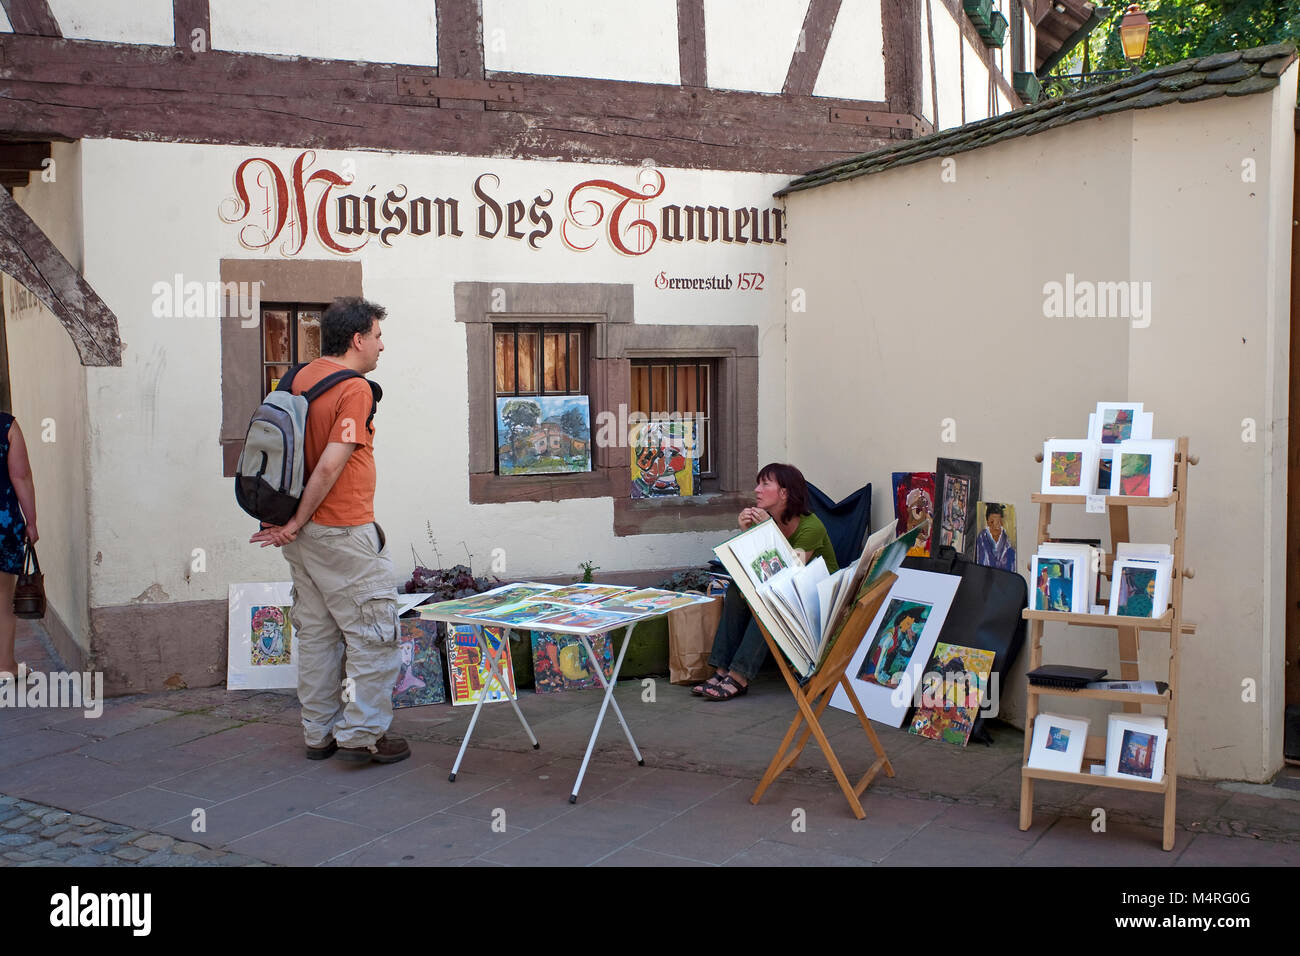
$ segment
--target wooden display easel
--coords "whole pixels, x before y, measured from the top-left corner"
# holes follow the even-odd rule
[[[770,784],[796,761],[810,737],[815,736],[856,818],[862,820],[865,816],[859,797],[881,769],[891,778],[894,771],[845,673],[850,660],[897,577],[894,573],[886,573],[855,605],[827,659],[804,686],[800,685],[774,640],[760,621],[755,619],[798,707],[798,711],[770,764],[751,798],[751,804],[757,804]],[[851,703],[876,755],[875,761],[855,786],[850,782],[831,747],[819,722],[837,686],[842,686]],[[797,744],[791,745],[801,725],[807,724]]]
[[[1102,571],[1109,578],[1118,544],[1129,541],[1129,507],[1174,507],[1173,575],[1171,580],[1170,607],[1160,618],[1136,618],[1094,614],[1024,610],[1023,617],[1031,622],[1029,671],[1042,666],[1042,637],[1045,622],[1116,629],[1120,661],[1120,680],[1139,681],[1138,652],[1140,632],[1163,632],[1169,635],[1168,690],[1159,694],[1090,689],[1071,690],[1028,684],[1019,827],[1023,832],[1032,826],[1034,781],[1041,779],[1162,794],[1164,804],[1162,846],[1167,851],[1174,847],[1177,779],[1177,703],[1180,635],[1195,633],[1195,624],[1183,622],[1183,582],[1194,574],[1184,565],[1188,466],[1197,462],[1188,456],[1188,437],[1177,438],[1173,494],[1164,498],[1106,496],[1106,504],[1110,527],[1112,551],[1104,556]],[[1159,783],[1127,778],[1049,770],[1027,767],[1041,696],[1058,696],[1121,702],[1125,712],[1140,713],[1143,704],[1165,707],[1167,736],[1163,777]],[[1086,504],[1085,495],[1032,494],[1032,500],[1040,504],[1037,544],[1051,541],[1049,530],[1053,504]],[[1106,762],[1106,735],[1090,735],[1085,750],[1084,763]]]

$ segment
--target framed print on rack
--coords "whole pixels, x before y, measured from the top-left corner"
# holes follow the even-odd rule
[[[1087,742],[1090,720],[1086,718],[1048,713],[1039,713],[1034,719],[1032,744],[1028,764],[1032,768],[1077,773],[1081,772]]]
[[[1045,494],[1094,494],[1098,463],[1099,451],[1097,443],[1086,439],[1050,439],[1044,443],[1041,492]]]
[[[899,568],[895,582],[853,655],[845,672],[867,716],[871,719],[893,727],[901,727],[917,696],[926,665],[937,642],[960,581],[960,576]],[[842,688],[837,686],[831,700],[832,706],[852,712],[852,706]]]
[[[1118,496],[1168,497],[1173,489],[1175,446],[1174,439],[1157,439],[1153,440],[1130,440],[1115,446],[1112,470],[1110,494]]]
[[[1112,446],[1131,439],[1148,439],[1152,438],[1153,413],[1143,411],[1143,402],[1098,402],[1095,413],[1090,414],[1088,438],[1104,446]]]
[[[1163,779],[1164,761],[1168,732],[1161,717],[1154,715],[1131,715],[1111,714],[1108,723],[1106,766],[1107,776],[1123,777],[1157,783]]]
[[[228,595],[228,656],[227,689],[297,689],[298,653],[291,617],[292,582],[230,584]]]

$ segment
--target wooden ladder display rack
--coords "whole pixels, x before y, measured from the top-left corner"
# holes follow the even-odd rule
[[[815,737],[855,817],[862,820],[865,816],[859,797],[882,769],[890,777],[894,776],[893,768],[853,689],[845,670],[897,578],[893,572],[886,574],[858,599],[826,659],[802,687],[792,672],[783,654],[759,618],[754,618],[799,709],[750,801],[756,806],[769,785],[796,761],[811,736]],[[875,755],[875,760],[856,784],[851,783],[836,756],[820,724],[820,719],[838,686],[843,687]],[[793,740],[804,723],[808,724],[796,744]]]
[[[1183,621],[1183,582],[1195,575],[1185,565],[1186,497],[1188,466],[1198,462],[1188,456],[1188,437],[1177,438],[1173,494],[1167,497],[1106,496],[1112,550],[1104,556],[1100,572],[1109,578],[1118,544],[1129,542],[1129,507],[1174,507],[1173,570],[1170,593],[1171,605],[1160,618],[1138,618],[1086,613],[1071,613],[1025,610],[1022,616],[1030,622],[1029,671],[1042,666],[1042,638],[1045,622],[1116,629],[1120,660],[1120,680],[1140,681],[1138,661],[1139,635],[1143,632],[1163,632],[1169,635],[1168,690],[1157,694],[1095,689],[1072,690],[1028,684],[1019,828],[1026,831],[1032,825],[1034,784],[1038,779],[1164,794],[1162,847],[1167,851],[1173,849],[1177,782],[1177,749],[1179,654],[1180,635],[1195,633],[1195,625]],[[1086,764],[1106,761],[1106,736],[1089,735],[1085,754],[1085,772],[1075,773],[1027,767],[1033,740],[1033,724],[1039,712],[1039,697],[1058,696],[1121,702],[1126,713],[1140,713],[1144,704],[1165,707],[1167,736],[1163,777],[1159,783],[1087,773]],[[1034,493],[1031,499],[1039,504],[1038,545],[1051,541],[1049,530],[1053,504],[1086,504],[1086,496]]]

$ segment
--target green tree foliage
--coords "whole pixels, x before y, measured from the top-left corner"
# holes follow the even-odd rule
[[[1300,35],[1300,0],[1150,0],[1140,6],[1150,19],[1151,24],[1146,53],[1139,65],[1145,70],[1191,58],[1290,40],[1295,42]],[[1115,3],[1109,17],[1089,34],[1089,50],[1093,70],[1122,69],[1128,66],[1120,42],[1119,25],[1128,6],[1124,3]],[[1078,69],[1079,61],[1075,58],[1074,69]]]
[[[582,410],[575,408],[570,408],[563,413],[559,421],[561,427],[566,434],[578,438],[587,438],[589,430],[587,424],[587,420]]]

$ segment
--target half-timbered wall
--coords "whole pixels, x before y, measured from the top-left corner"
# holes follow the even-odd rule
[[[76,664],[89,645],[88,593],[93,568],[88,547],[88,467],[92,462],[88,433],[87,372],[69,335],[54,315],[17,282],[5,275],[3,292],[5,330],[10,365],[12,411],[24,431],[36,484],[40,556],[51,612],[47,617],[47,629],[68,664]],[[38,182],[24,192],[23,206],[74,267],[83,266],[81,150],[78,144],[54,144],[55,182]],[[123,513],[112,532],[119,536],[139,518]],[[116,455],[115,449],[101,447],[101,455]]]

